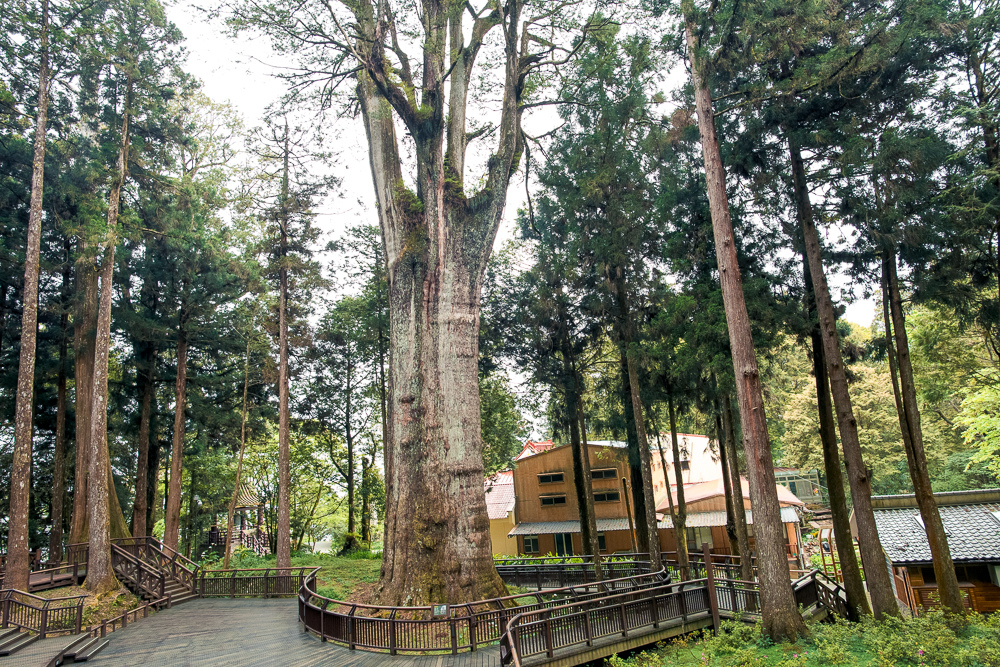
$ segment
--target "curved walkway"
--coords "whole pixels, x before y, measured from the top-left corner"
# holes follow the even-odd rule
[[[396,656],[349,649],[329,642],[325,643],[303,631],[297,620],[297,599],[197,599],[175,608],[165,610],[109,635],[110,645],[92,660],[95,667],[172,666],[285,666],[332,665],[350,667],[372,667],[389,663],[401,667],[500,667],[499,648],[495,647],[457,655]]]

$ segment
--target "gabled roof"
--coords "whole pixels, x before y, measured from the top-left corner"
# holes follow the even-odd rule
[[[543,441],[532,441],[528,440],[525,444],[521,452],[515,457],[515,461],[552,449],[556,446],[551,440]]]
[[[689,528],[726,526],[727,516],[725,511],[693,512],[687,515],[685,524]],[[780,507],[781,523],[799,523],[799,517],[795,507]],[[672,529],[673,525],[672,517],[668,514],[658,521],[658,528]],[[749,526],[753,524],[753,514],[751,510],[746,510],[746,520]]]
[[[486,503],[488,515],[490,520],[507,518],[510,512],[514,510],[515,497],[512,471],[502,471],[493,477],[485,480]]]
[[[685,503],[693,503],[725,495],[725,488],[722,478],[684,486]],[[794,494],[782,485],[776,485],[779,504],[784,505],[804,506],[803,502],[797,498]],[[741,477],[741,485],[744,499],[750,500],[749,482],[746,478]],[[656,507],[658,512],[669,512],[669,501],[665,494],[663,498]],[[677,492],[676,487],[672,485],[671,490],[675,504],[677,501]]]
[[[955,503],[954,494],[939,494],[944,496],[938,508],[947,536],[952,558],[956,562],[985,562],[1000,563],[1000,502],[972,502],[963,504]],[[914,506],[905,506],[909,497],[903,496],[873,497],[875,521],[883,548],[890,561],[897,564],[931,562],[931,554],[925,531],[921,523],[919,510]],[[977,493],[982,498],[983,492],[968,492],[967,499]],[[877,507],[879,503],[895,505],[890,507]]]

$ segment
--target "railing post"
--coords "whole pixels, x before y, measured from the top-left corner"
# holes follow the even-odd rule
[[[454,610],[452,607],[451,616],[449,620],[449,625],[450,629],[452,654],[456,656],[458,652],[457,643],[457,620],[454,615]]]
[[[703,552],[705,560],[705,565],[709,602],[713,623],[713,632],[717,633],[720,626],[720,619],[717,596],[715,585],[711,555],[709,544],[707,542],[703,544]]]
[[[348,640],[349,648],[352,650],[356,648],[354,628],[354,617],[356,610],[356,605],[353,605],[348,615]]]
[[[659,621],[658,608],[657,600],[655,592],[654,592],[650,599],[651,610],[650,608],[653,627],[658,629],[659,625]]]
[[[48,603],[47,601],[44,608],[42,609],[40,626],[39,630],[39,634],[42,639],[46,637],[48,625],[48,618],[49,614]]]
[[[551,614],[547,610],[545,613],[545,619],[546,653],[547,657],[552,658],[554,653],[551,630]]]
[[[622,637],[628,637],[628,632],[625,611],[625,605],[624,601],[618,604],[622,633]]]
[[[586,638],[587,646],[593,646],[593,633],[592,624],[590,616],[590,609],[586,609],[584,613]]]
[[[470,603],[466,607],[469,620],[469,626],[470,648],[471,652],[476,650],[477,639],[476,635],[477,631],[478,622]]]
[[[235,578],[236,572],[233,570],[230,577],[230,597],[235,599],[235,586],[236,588]]]
[[[394,656],[397,654],[396,643],[396,622],[395,617],[398,610],[393,609],[389,619],[389,643],[390,655]]]
[[[8,592],[3,599],[2,612],[2,627],[7,629],[9,622],[10,595]]]

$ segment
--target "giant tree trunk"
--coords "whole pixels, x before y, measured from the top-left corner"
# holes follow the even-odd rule
[[[678,563],[681,571],[682,580],[690,580],[689,547],[687,540],[686,525],[687,514],[684,492],[683,472],[681,468],[681,453],[677,434],[676,419],[672,392],[669,382],[667,386],[668,414],[670,423],[673,466],[677,488],[676,512],[672,515],[677,546]],[[668,486],[667,490],[670,494],[669,480],[667,480]]]
[[[280,225],[279,310],[279,365],[278,384],[279,406],[279,425],[278,500],[276,534],[276,567],[290,567],[291,547],[290,504],[290,447],[288,329],[287,315],[288,283],[287,251],[288,245],[288,222],[289,138],[288,125],[286,119],[284,139],[284,157],[281,210],[279,216]]]
[[[753,560],[753,555],[749,542],[749,538],[739,462],[736,441],[735,426],[732,411],[730,395],[725,395],[723,399],[723,408],[722,415],[725,434],[724,446],[726,450],[733,500],[735,528],[740,559],[741,577],[744,581],[754,581]]]
[[[890,370],[894,394],[909,471],[930,549],[940,601],[951,613],[964,614],[965,608],[946,534],[931,486],[923,442],[913,374],[899,288],[894,248],[883,254],[883,305]]]
[[[49,0],[43,0],[37,110],[36,115],[33,163],[24,280],[19,364],[15,413],[14,448],[10,483],[8,537],[8,557],[5,577],[6,587],[27,591],[30,568],[29,519],[33,433],[34,382],[37,322],[39,267],[44,176],[45,142],[48,100],[49,70],[48,52]]]
[[[794,639],[806,631],[793,594],[777,495],[773,461],[764,410],[761,383],[743,291],[725,184],[725,174],[715,127],[711,96],[693,26],[694,9],[692,0],[685,0],[683,6],[698,120],[705,165],[706,181],[721,285],[729,333],[752,500],[759,586],[763,621],[768,635],[774,639],[785,638]]]
[[[508,185],[522,151],[520,94],[534,60],[525,59],[531,42],[520,44],[522,0],[515,0],[474,20],[469,33],[461,29],[466,7],[441,0],[429,0],[423,4],[422,80],[414,82],[407,55],[401,72],[387,72],[386,36],[396,34],[390,11],[374,14],[370,3],[353,4],[359,37],[353,52],[360,60],[358,96],[365,125],[387,266],[390,324],[390,365],[386,459],[387,513],[385,550],[377,597],[385,604],[421,604],[432,601],[460,602],[494,597],[506,590],[493,565],[483,478],[477,362],[479,313],[482,279],[502,215]],[[470,137],[465,126],[465,103],[479,47],[489,31],[501,23],[505,58],[503,93],[495,141],[482,187],[469,197],[464,192],[464,154]],[[416,193],[405,187],[393,116],[398,117],[415,144]]]
[[[62,550],[66,479],[65,467],[67,424],[67,373],[69,317],[68,313],[71,285],[70,244],[68,238],[65,243],[66,262],[63,268],[63,275],[60,322],[60,335],[57,386],[57,414],[56,418],[51,511],[51,527],[49,545],[49,561],[62,561]]]
[[[182,306],[177,345],[177,363],[175,387],[175,410],[170,469],[169,486],[165,511],[163,544],[177,551],[179,541],[182,482],[182,468],[186,418],[186,372],[188,344],[184,321],[185,315]]]
[[[129,137],[129,107],[133,83],[129,81],[126,93],[116,177],[109,196],[105,253],[101,271],[101,281],[95,347],[95,357],[91,398],[89,480],[101,480],[103,475],[106,483],[90,483],[87,489],[87,504],[89,531],[89,548],[86,587],[91,594],[100,595],[119,587],[111,562],[111,526],[109,488],[113,493],[107,437],[108,366],[110,351],[111,310],[113,295],[114,256],[117,240],[116,235],[121,191],[127,172]]]
[[[802,226],[805,249],[811,274],[824,351],[850,485],[866,582],[876,619],[885,615],[899,616],[900,612],[892,591],[892,585],[875,523],[871,500],[871,482],[868,470],[864,462],[836,328],[836,315],[823,268],[819,235],[814,223],[811,205],[809,201],[805,170],[795,138],[789,133],[790,154],[799,222]]]

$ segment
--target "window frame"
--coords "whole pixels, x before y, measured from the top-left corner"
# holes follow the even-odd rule
[[[539,536],[537,535],[524,535],[522,541],[524,554],[536,554],[540,552]],[[529,540],[533,543],[535,549],[529,549]]]
[[[597,490],[593,492],[594,500],[595,503],[602,503],[621,502],[621,494],[619,490],[615,489],[609,489],[605,490]],[[606,498],[598,499],[598,495],[605,496],[609,495],[613,493],[616,497],[614,499]]]
[[[539,473],[537,475],[539,484],[557,484],[565,482],[565,473],[561,471],[551,471],[553,472]],[[556,476],[557,474],[560,479],[543,479],[543,478]]]
[[[617,479],[618,468],[598,468],[591,470],[591,480],[600,479]],[[599,476],[594,475],[597,473],[607,473],[609,472],[613,473],[611,475],[603,474]]]
[[[567,503],[567,497],[565,493],[561,494],[555,494],[541,495],[539,496],[541,507],[546,507],[565,506]],[[544,502],[547,500],[551,500],[554,502]],[[557,499],[561,499],[561,502],[556,502]]]

